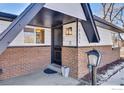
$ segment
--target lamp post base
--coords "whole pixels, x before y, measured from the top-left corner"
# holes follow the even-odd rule
[[[92,70],[91,74],[92,78],[91,77],[92,81],[92,85],[96,85],[96,67],[92,66]]]

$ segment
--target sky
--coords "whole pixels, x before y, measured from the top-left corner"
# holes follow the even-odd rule
[[[4,12],[18,15],[30,4],[27,3],[7,3],[9,4],[5,3],[7,4],[4,3],[2,4],[0,4],[0,12]]]
[[[96,15],[100,17],[101,5],[100,3],[91,3],[90,6],[94,15]]]
[[[7,4],[4,3],[2,4],[0,4],[0,11],[3,12],[14,14],[18,15],[30,4],[28,3],[7,3],[9,4],[5,3]],[[100,10],[100,4],[93,3],[91,4],[90,5],[94,14],[98,16],[99,13],[98,13]]]

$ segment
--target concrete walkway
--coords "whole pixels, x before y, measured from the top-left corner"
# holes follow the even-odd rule
[[[36,72],[28,75],[12,78],[7,80],[1,81],[0,80],[0,85],[75,85],[79,84],[79,81],[69,77],[69,78],[62,77],[61,75],[57,73],[58,74],[49,74],[49,75],[44,73],[43,71],[38,71]]]

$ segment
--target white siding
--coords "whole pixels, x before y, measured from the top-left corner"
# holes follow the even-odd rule
[[[12,42],[11,42],[9,46],[23,46],[24,44],[24,37],[23,33],[24,35],[23,31],[23,29]]]
[[[111,34],[113,31],[98,27],[97,27],[100,38],[100,42],[98,43],[89,43],[83,28],[80,22],[79,21],[78,28],[78,45],[81,46],[94,46],[98,45],[96,46],[103,45],[112,45],[112,38]]]
[[[51,45],[51,29],[47,28],[42,28],[45,29],[45,43],[43,44],[39,44],[33,43],[29,44],[31,43],[24,43],[24,31],[22,30],[10,44],[9,46],[33,46],[46,45]],[[9,25],[10,24],[12,23],[7,21],[1,21],[0,19],[0,33],[2,33]],[[27,27],[34,28],[34,29],[38,27],[29,26],[25,26]]]
[[[107,45],[113,45],[112,40],[112,34],[110,33],[116,33],[114,32],[113,31],[98,27],[97,27],[99,35],[100,35],[100,43],[89,43],[87,39],[86,35],[82,26],[80,22],[78,24],[78,46],[92,46]],[[63,46],[76,46],[76,22],[68,24],[67,24],[63,26]],[[51,45],[51,29],[47,28],[43,28],[45,29],[45,43],[43,44],[39,44],[33,43],[35,44],[26,43],[28,44],[24,43],[24,33],[23,29],[11,43],[9,46],[32,46],[47,45]],[[1,21],[0,19],[0,33],[1,33],[8,27],[11,22],[5,21]],[[72,35],[65,35],[66,28],[69,28],[67,27],[72,27]],[[28,26],[26,27],[36,28],[38,27]]]
[[[63,46],[76,46],[76,22],[68,24],[67,24],[63,26]],[[67,36],[69,35],[65,35],[66,29],[67,28],[69,27],[72,27],[72,35]]]
[[[6,21],[4,21],[0,20],[0,33],[2,33],[11,23],[12,22]]]
[[[71,16],[81,19],[86,20],[84,12],[80,4],[81,3],[69,3],[71,4],[67,3],[60,3],[62,4],[56,3],[47,3],[44,7],[57,11]]]

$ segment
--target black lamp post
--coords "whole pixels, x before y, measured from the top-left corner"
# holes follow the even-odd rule
[[[88,67],[91,72],[92,80],[92,85],[95,85],[96,81],[96,68],[99,64],[101,59],[101,53],[99,51],[95,50],[92,50],[87,52],[88,62]]]

